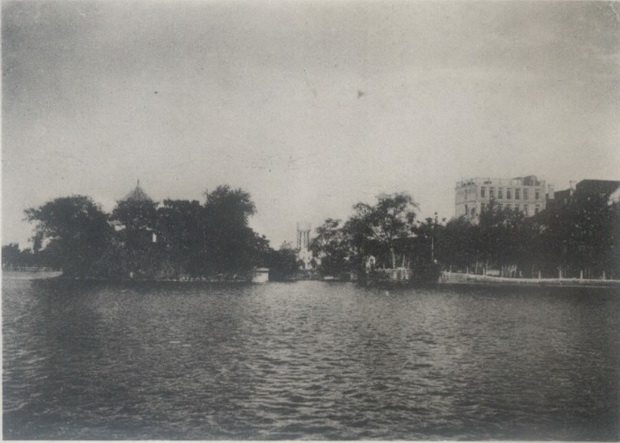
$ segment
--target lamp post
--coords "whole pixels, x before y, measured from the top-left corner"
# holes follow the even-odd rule
[[[435,262],[434,253],[434,244],[435,234],[437,223],[438,216],[436,211],[434,214],[434,221],[432,230],[431,243],[431,262],[433,263]]]

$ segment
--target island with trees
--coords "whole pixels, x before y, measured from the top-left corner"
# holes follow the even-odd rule
[[[3,247],[3,266],[36,265],[62,270],[65,278],[92,279],[122,279],[177,280],[200,279],[223,281],[246,281],[257,266],[271,267],[273,279],[286,279],[293,273],[297,266],[295,252],[287,249],[275,250],[270,247],[267,239],[248,227],[249,217],[256,212],[255,205],[247,192],[224,185],[206,194],[205,202],[166,199],[160,204],[149,198],[139,185],[127,197],[119,202],[110,214],[105,213],[90,197],[79,195],[57,198],[38,207],[26,210],[26,219],[36,225],[32,251],[19,251],[18,245],[12,244]]]

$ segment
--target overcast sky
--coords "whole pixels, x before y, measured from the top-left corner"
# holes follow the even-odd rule
[[[152,199],[179,198],[204,200],[203,192],[224,183],[250,191],[258,211],[251,224],[278,248],[283,240],[294,240],[296,221],[310,221],[314,227],[328,217],[346,218],[357,201],[372,202],[380,192],[408,191],[420,203],[423,216],[453,217],[455,181],[465,178],[536,175],[561,189],[584,178],[620,179],[619,3],[587,2],[304,1],[122,1],[2,1],[2,196],[3,244],[16,240],[23,245],[31,234],[22,211],[62,195],[87,194],[108,211],[135,186],[137,178]]]

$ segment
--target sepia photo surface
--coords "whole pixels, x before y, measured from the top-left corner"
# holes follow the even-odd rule
[[[569,1],[242,0],[2,1],[2,438],[9,440],[616,440],[620,439],[620,87],[619,2]]]

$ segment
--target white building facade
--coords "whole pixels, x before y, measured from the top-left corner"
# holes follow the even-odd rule
[[[309,248],[310,243],[311,239],[311,224],[306,222],[297,223],[297,258],[301,265],[303,270],[309,270],[313,269],[313,255]]]
[[[465,216],[468,220],[476,221],[482,210],[493,199],[499,207],[518,210],[526,216],[532,216],[545,209],[548,193],[553,194],[553,189],[547,186],[544,180],[538,180],[536,176],[528,176],[509,179],[503,178],[473,178],[457,182],[455,190],[455,217]]]

